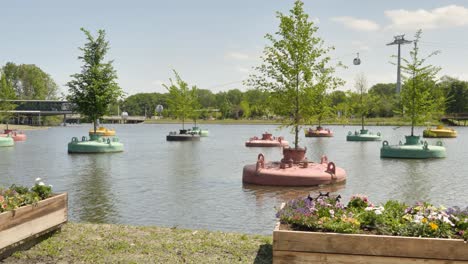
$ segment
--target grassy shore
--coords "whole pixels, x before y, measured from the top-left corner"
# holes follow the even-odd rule
[[[68,223],[63,226],[62,230],[26,251],[19,251],[3,261],[3,263],[126,263],[272,263],[272,243],[271,236],[251,235],[172,228],[149,227],[103,224]]]
[[[280,121],[276,120],[263,120],[237,119],[217,119],[215,120],[197,120],[197,124],[211,124],[234,125],[276,125],[280,125]],[[365,124],[370,126],[374,125],[381,126],[408,126],[412,124],[410,122],[399,117],[393,117],[391,118],[369,118],[365,119]],[[357,118],[353,119],[329,119],[322,122],[323,125],[361,125],[361,119]],[[172,119],[148,119],[143,123],[150,124],[177,124],[182,123],[178,120]],[[421,125],[436,125],[440,123],[436,120],[425,124],[418,124]],[[191,120],[186,123],[188,128],[192,124]],[[317,122],[309,124],[311,126],[316,126]]]
[[[9,126],[8,124],[8,128],[12,130],[34,130],[47,129],[50,127],[46,126],[38,126],[20,125],[14,125],[10,124]],[[4,124],[0,124],[0,129],[2,130],[6,129],[6,125]]]

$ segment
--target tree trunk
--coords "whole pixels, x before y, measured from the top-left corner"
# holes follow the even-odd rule
[[[97,118],[94,118],[94,122],[93,120],[94,126],[94,135],[96,135],[97,127]]]
[[[364,116],[362,113],[361,120],[362,118],[361,122],[362,126],[362,130],[364,130]]]

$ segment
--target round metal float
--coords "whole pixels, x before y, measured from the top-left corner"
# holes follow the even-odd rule
[[[457,136],[457,131],[451,128],[446,128],[443,126],[440,125],[435,128],[429,128],[423,131],[423,137],[428,138],[456,138]]]
[[[0,147],[7,147],[14,146],[14,139],[10,136],[8,135],[4,137],[0,137]]]
[[[195,126],[193,127],[192,128],[192,129],[187,132],[192,133],[200,135],[201,137],[205,137],[209,136],[209,131],[204,129],[200,129],[199,127]]]
[[[282,137],[273,137],[271,133],[266,132],[262,134],[262,138],[254,137],[250,138],[249,141],[246,141],[245,144],[246,147],[287,147],[289,143]]]
[[[359,131],[355,131],[353,134],[350,130],[348,133],[347,137],[347,141],[380,141],[381,139],[381,135],[379,131],[377,134],[374,134],[370,132],[366,129],[362,129],[358,132]]]
[[[333,132],[329,129],[325,129],[321,127],[317,127],[316,129],[308,128],[310,129],[305,129],[305,137],[333,137]]]
[[[5,129],[3,134],[0,134],[0,137],[5,137],[10,136],[15,141],[26,141],[27,137],[25,133],[24,135],[24,132],[15,130],[7,129]]]
[[[108,138],[110,137],[101,137],[93,135],[93,137],[89,140],[84,135],[80,141],[77,137],[73,137],[70,143],[68,143],[68,153],[107,153],[122,152],[124,149],[122,144],[117,137]]]
[[[275,186],[313,186],[325,184],[330,184],[345,181],[346,177],[346,173],[344,169],[335,166],[334,162],[329,162],[326,156],[323,156],[321,162],[319,163],[308,162],[306,159],[300,162],[293,162],[293,160],[283,160],[280,162],[266,162],[263,154],[259,154],[256,164],[252,164],[244,166],[243,171],[243,182],[251,184]]]
[[[384,141],[380,152],[382,158],[393,158],[416,159],[439,158],[446,158],[446,150],[441,141],[437,141],[437,145],[429,145],[427,141],[419,141],[420,136],[406,136],[406,142],[404,145],[401,141],[398,145],[389,145],[388,141]]]
[[[176,131],[172,132],[169,132],[169,135],[166,136],[166,140],[169,141],[200,141],[200,135],[184,129],[181,129],[178,135]]]

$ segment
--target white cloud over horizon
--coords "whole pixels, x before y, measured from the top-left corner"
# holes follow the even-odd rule
[[[235,51],[230,51],[232,52],[227,52],[225,55],[225,57],[229,59],[240,60],[247,60],[251,57],[249,55],[244,53]]]
[[[447,6],[441,7],[430,10],[420,9],[412,11],[403,9],[395,10],[390,10],[384,11],[385,16],[391,20],[391,24],[386,29],[401,30],[430,29],[434,29],[451,27],[468,26],[468,8],[456,5],[449,5]]]
[[[367,19],[362,19],[356,18],[349,16],[342,16],[338,17],[332,17],[331,20],[333,21],[341,24],[347,28],[352,29],[358,31],[375,31],[380,29],[380,25],[375,22]]]

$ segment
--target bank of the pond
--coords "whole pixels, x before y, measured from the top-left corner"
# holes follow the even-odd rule
[[[23,125],[19,125],[9,124],[8,127],[8,129],[15,130],[37,130],[48,129],[51,127],[47,126],[37,126]],[[0,130],[2,131],[7,128],[5,124],[1,124],[3,125],[0,125]]]
[[[237,125],[235,124],[244,125],[258,125],[273,124],[280,125],[280,120],[265,120],[257,119],[259,120],[251,119],[217,119],[215,120],[197,120],[197,124],[214,124]],[[409,126],[412,124],[410,122],[401,118],[395,117],[390,118],[369,118],[365,120],[365,124],[371,126]],[[322,125],[361,125],[361,118],[355,118],[353,119],[331,119],[322,121]],[[143,123],[148,124],[181,124],[180,120],[172,119],[148,119]],[[435,120],[424,124],[418,124],[421,125],[436,125],[441,123]],[[191,120],[185,123],[185,127],[189,128],[192,124]],[[308,126],[315,126],[318,124],[313,122]]]
[[[271,236],[252,235],[173,228],[149,227],[103,224],[67,223],[57,233],[26,251],[19,251],[3,261],[3,263],[112,263],[272,263],[272,241]]]

